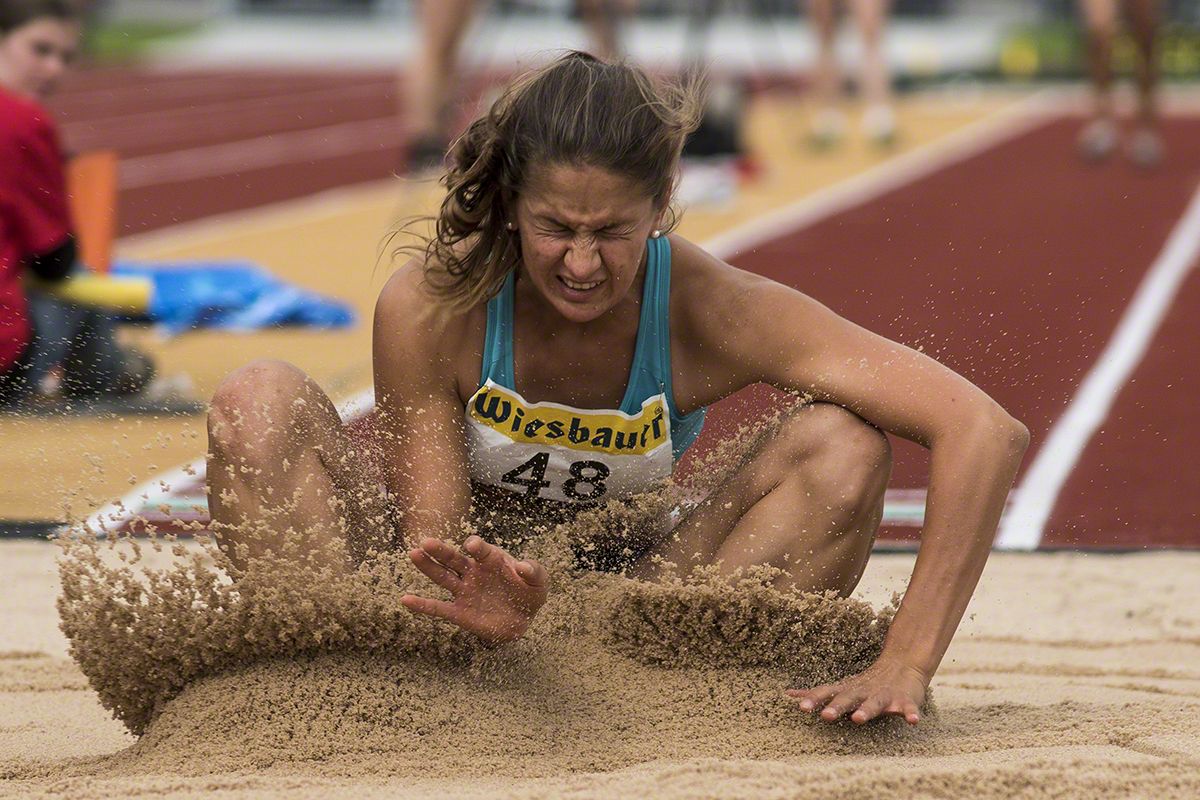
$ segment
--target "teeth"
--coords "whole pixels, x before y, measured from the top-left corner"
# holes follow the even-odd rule
[[[601,280],[585,283],[576,282],[566,278],[562,278],[563,281],[570,289],[584,291],[589,290],[599,285],[603,282]]]

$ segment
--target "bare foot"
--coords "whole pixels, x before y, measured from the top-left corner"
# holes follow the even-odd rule
[[[478,536],[467,537],[462,549],[439,539],[426,538],[408,553],[415,566],[436,584],[451,592],[453,601],[436,600],[408,594],[400,600],[410,611],[444,619],[477,636],[487,644],[494,645],[517,639],[525,633],[531,621],[546,600],[548,593],[548,576],[545,569],[534,560],[519,561],[502,549],[486,542]]]

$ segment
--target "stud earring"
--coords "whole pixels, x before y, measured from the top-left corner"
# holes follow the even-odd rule
[[[514,231],[518,228],[514,223],[510,222],[505,223],[505,227],[509,232]]]
[[[654,229],[651,234],[651,238],[656,239],[660,238],[662,234],[660,229]]]

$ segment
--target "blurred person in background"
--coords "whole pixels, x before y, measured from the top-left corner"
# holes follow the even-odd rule
[[[1132,131],[1127,141],[1126,152],[1131,161],[1142,167],[1153,167],[1162,161],[1164,151],[1156,95],[1159,73],[1156,44],[1161,12],[1159,0],[1078,0],[1086,34],[1088,71],[1093,91],[1093,106],[1090,119],[1081,131],[1079,145],[1081,155],[1088,160],[1100,161],[1111,155],[1118,146],[1120,136],[1112,96],[1113,73],[1112,62],[1113,45],[1119,25],[1119,12],[1123,10],[1131,32],[1137,56],[1135,63],[1137,102]]]
[[[448,107],[456,93],[458,57],[464,34],[481,4],[478,0],[420,0],[417,5],[420,44],[414,61],[409,65],[402,89],[407,97],[407,167],[410,172],[441,166],[451,137]],[[620,56],[618,36],[620,19],[632,14],[635,0],[575,0],[575,6],[592,39],[594,54],[604,59],[614,59]]]
[[[857,85],[864,107],[861,120],[862,132],[867,140],[879,147],[893,144],[897,133],[895,113],[893,108],[890,73],[883,52],[883,36],[889,9],[889,0],[845,0],[862,40],[862,53]],[[817,36],[818,49],[813,88],[818,106],[809,131],[810,144],[822,149],[838,144],[844,136],[847,125],[845,112],[841,109],[843,81],[835,50],[839,6],[844,5],[838,0],[800,0],[801,13],[806,7]]]
[[[57,397],[70,401],[137,396],[151,386],[155,366],[145,354],[116,343],[114,320],[104,311],[61,300],[28,285],[33,278],[51,285],[64,285],[79,266],[69,207],[63,156],[55,123],[42,103],[53,94],[77,53],[81,33],[80,6],[68,0],[4,0],[0,7],[0,409],[47,409]],[[56,377],[59,382],[53,393],[47,389]]]

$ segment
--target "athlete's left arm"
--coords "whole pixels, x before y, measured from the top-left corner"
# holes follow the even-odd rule
[[[889,712],[915,722],[928,682],[937,668],[962,617],[985,564],[1008,493],[1029,440],[1028,430],[978,387],[927,356],[864,329],[796,291],[716,262],[701,268],[720,289],[707,291],[706,324],[692,326],[703,341],[711,384],[732,387],[762,381],[843,406],[878,427],[931,449],[931,474],[925,523],[913,576],[877,663],[864,673],[836,684],[794,692],[806,710],[822,709],[822,717],[830,721],[847,714],[858,723]]]

